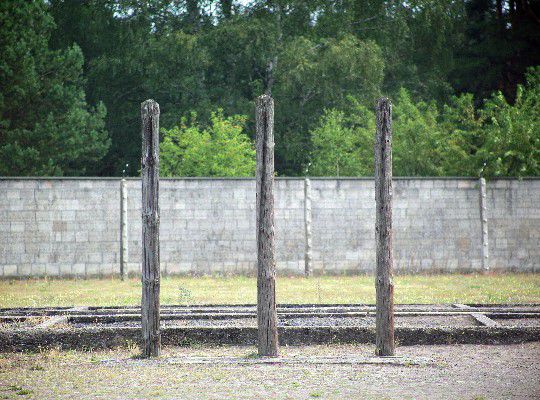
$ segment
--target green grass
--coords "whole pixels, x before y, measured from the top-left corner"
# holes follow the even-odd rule
[[[468,274],[466,275],[408,275],[395,277],[395,303],[540,303],[540,274],[496,274],[484,275]],[[130,279],[123,282],[115,278],[82,280],[58,279],[3,280],[0,283],[0,307],[78,306],[87,305],[98,305],[107,306],[140,304],[141,286],[139,279]],[[311,278],[289,277],[277,277],[277,293],[278,303],[375,303],[374,279],[370,276],[324,276]],[[256,279],[249,277],[164,277],[161,286],[161,304],[243,304],[256,302]]]

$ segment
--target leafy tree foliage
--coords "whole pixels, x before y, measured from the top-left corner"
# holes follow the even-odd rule
[[[441,111],[435,102],[413,101],[407,89],[401,89],[393,108],[393,169],[396,176],[477,176],[481,174],[488,176],[540,176],[540,67],[529,69],[526,86],[518,85],[515,104],[510,104],[500,92],[494,94],[479,110],[474,107],[474,97],[470,94],[453,97],[450,103],[443,106]],[[335,109],[327,110],[319,122],[319,126],[311,132],[314,144],[312,175],[340,175],[363,176],[372,174],[372,143],[375,130],[373,112],[361,107],[362,112],[351,117],[364,125],[353,129],[350,122],[343,112]]]
[[[335,108],[343,110],[348,106],[348,97],[353,97],[362,104],[370,104],[380,94],[384,73],[384,65],[379,47],[372,41],[362,42],[352,36],[345,36],[340,39],[331,39],[314,42],[306,38],[298,38],[287,45],[280,57],[281,69],[278,75],[274,92],[276,100],[276,144],[278,156],[278,168],[287,174],[293,175],[297,171],[301,171],[307,162],[312,144],[309,137],[304,134],[315,125],[316,120],[325,108]]]
[[[29,2],[3,1],[0,6],[0,80],[2,84],[0,88],[0,175],[77,175],[93,173],[96,164],[107,152],[109,141],[104,125],[105,108],[100,102],[94,110],[86,103],[82,75],[83,55],[77,44],[62,50],[50,50],[48,46],[49,35],[54,23],[42,2],[36,1]]]
[[[530,130],[537,113],[522,121],[523,112],[538,113],[529,99],[531,89],[524,85],[526,67],[540,65],[540,2],[531,0],[253,0],[249,1],[229,0],[57,0],[20,2],[2,1],[2,81],[0,105],[2,114],[0,145],[10,171],[20,173],[118,175],[127,162],[132,166],[128,174],[136,174],[140,150],[140,103],[150,97],[159,102],[162,113],[161,124],[167,131],[196,112],[199,126],[212,126],[213,112],[223,108],[223,115],[247,115],[244,132],[254,138],[253,98],[270,91],[276,103],[276,169],[280,175],[302,175],[311,161],[311,169],[321,174],[336,174],[330,156],[321,153],[332,140],[340,137],[349,145],[344,149],[349,167],[340,167],[340,173],[365,174],[373,169],[363,152],[367,147],[362,126],[351,120],[353,116],[369,119],[375,98],[383,94],[395,100],[395,169],[399,174],[476,175],[484,168],[489,175],[534,173],[536,164],[528,160],[537,155],[535,132]],[[57,149],[66,139],[59,134],[75,136],[70,152]],[[17,161],[26,157],[33,159],[33,168]],[[57,99],[60,91],[69,92],[64,103]],[[111,143],[108,148],[105,130],[110,133]],[[351,104],[351,97],[366,112]],[[55,64],[55,73],[45,72]],[[350,135],[361,135],[356,139],[346,140]],[[106,156],[96,164],[106,150]]]
[[[167,130],[163,129],[163,140],[160,146],[160,171],[163,176],[253,176],[255,171],[255,150],[249,138],[243,133],[246,117],[237,115],[230,117],[224,117],[221,110],[211,115],[210,125],[203,129],[197,122],[195,113],[192,114],[189,123],[187,118],[182,118],[180,125]]]
[[[373,153],[375,124],[373,112],[361,105],[353,98],[349,97],[349,106],[347,112],[340,111],[335,109],[327,110],[321,118],[318,126],[310,132],[313,145],[313,150],[310,164],[307,173],[314,176],[365,176],[373,174]]]
[[[477,158],[478,149],[483,145],[483,140],[484,118],[480,116],[474,104],[474,98],[472,94],[465,94],[458,96],[453,96],[448,104],[444,105],[440,118],[439,127],[442,133],[444,139],[442,148],[441,169],[443,175],[452,176],[478,176],[482,173],[483,165]]]
[[[454,88],[460,92],[472,92],[478,100],[489,97],[494,91],[501,91],[507,99],[513,101],[516,95],[517,84],[524,82],[524,75],[528,67],[540,65],[540,54],[537,50],[540,46],[540,2],[536,0],[468,0],[463,2],[465,9],[463,31],[463,42],[457,52],[459,62],[452,74],[451,82]]]
[[[427,103],[423,101],[413,102],[410,95],[405,89],[401,89],[394,108],[393,135],[393,167],[396,175],[409,176],[436,176],[442,174],[441,162],[442,158],[442,149],[446,141],[437,123],[438,109],[434,102]]]
[[[501,92],[496,93],[486,102],[482,111],[482,115],[485,120],[484,144],[478,152],[478,158],[486,163],[486,175],[501,176],[540,176],[540,68],[529,69],[527,76],[527,82],[526,86],[518,85],[516,99],[514,104],[509,104]]]
[[[312,174],[333,175],[362,176],[372,175],[374,159],[373,152],[375,129],[375,113],[357,103],[356,112],[348,118],[339,110],[328,110],[320,121],[319,127],[312,131],[312,140],[314,144]],[[398,176],[436,176],[444,174],[442,163],[449,139],[443,133],[438,121],[439,115],[436,103],[414,102],[406,89],[401,89],[393,107],[393,173]],[[351,120],[358,121],[353,129]]]

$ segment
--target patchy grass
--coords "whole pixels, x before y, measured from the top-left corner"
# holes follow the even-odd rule
[[[540,303],[540,274],[496,274],[484,275],[468,274],[466,275],[407,275],[395,277],[395,302],[403,304],[412,303]],[[51,279],[5,280],[0,281],[0,307],[76,306],[89,305],[116,306],[140,304],[141,292],[141,284],[139,279],[129,279],[123,282],[116,278],[83,280],[71,279]],[[326,276],[309,278],[293,277],[277,277],[277,297],[279,303],[375,303],[374,280],[372,276]],[[248,277],[164,277],[161,282],[161,304],[244,304],[256,302],[256,279]]]
[[[134,358],[131,351],[122,349],[91,352],[50,350],[37,353],[0,353],[0,399],[38,398],[43,399],[225,399],[422,399],[535,399],[540,391],[538,378],[540,343],[528,343],[520,345],[500,346],[466,345],[444,346],[417,346],[398,348],[398,354],[413,358],[426,358],[433,361],[426,365],[400,366],[396,365],[342,364],[272,364],[244,365],[228,361],[218,361],[219,357],[250,358],[255,347],[218,346],[194,349],[173,347],[164,347],[161,359],[143,360]],[[281,347],[281,353],[285,356],[361,357],[373,355],[374,345],[321,346]],[[212,364],[186,364],[177,361],[185,357],[202,357],[216,358]]]

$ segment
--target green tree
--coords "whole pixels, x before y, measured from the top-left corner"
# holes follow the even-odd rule
[[[458,96],[453,96],[448,104],[444,104],[439,124],[443,137],[441,149],[441,161],[442,173],[447,176],[478,176],[482,169],[482,165],[477,156],[478,150],[485,140],[484,123],[484,119],[479,113],[474,104],[474,98],[472,94],[465,94]]]
[[[478,163],[474,157],[471,139],[480,132],[481,122],[475,118],[472,96],[455,97],[452,105],[445,106],[444,118],[440,117],[436,103],[414,102],[407,90],[402,89],[393,107],[393,169],[396,176],[466,175],[471,171],[478,172],[476,167]],[[353,99],[352,106],[344,111],[334,110],[327,110],[316,128],[312,132],[311,139],[313,143],[311,175],[339,175],[364,176],[373,174],[373,145],[375,133],[375,118],[374,113]]]
[[[124,163],[129,162],[133,167],[138,164],[140,156],[140,103],[146,99],[152,98],[158,102],[161,110],[160,125],[168,129],[191,111],[195,111],[207,121],[210,114],[207,110],[213,106],[208,102],[204,74],[208,59],[196,36],[179,31],[161,36],[151,36],[140,40],[140,47],[128,37],[124,46],[113,54],[104,54],[93,61],[89,71],[89,81],[94,82],[93,95],[97,98],[103,99],[109,112],[107,123],[111,131],[112,145],[106,160],[108,170],[118,173]],[[142,35],[141,31],[136,30],[133,34]],[[135,173],[136,168],[132,168],[131,173]]]
[[[401,89],[394,107],[393,120],[393,166],[394,174],[398,176],[437,176],[443,174],[441,149],[443,137],[438,125],[438,111],[435,102],[428,103],[421,101],[415,104],[407,90]]]
[[[401,150],[398,143],[396,172],[401,174],[476,175],[483,165],[480,155],[493,164],[497,148],[487,136],[495,116],[480,108],[483,99],[500,89],[512,108],[518,84],[523,82],[526,67],[540,64],[538,19],[540,2],[531,0],[415,0],[401,1],[375,0],[222,0],[97,0],[82,2],[78,0],[35,1],[32,7],[50,10],[56,24],[50,42],[50,49],[61,52],[80,46],[84,55],[85,92],[90,105],[103,101],[107,108],[106,127],[113,141],[99,171],[94,169],[92,160],[86,170],[103,175],[117,174],[127,161],[132,165],[131,174],[135,174],[140,154],[140,102],[148,98],[154,98],[161,106],[161,126],[167,129],[194,110],[202,126],[210,123],[211,111],[222,107],[226,115],[247,115],[246,132],[253,132],[253,99],[270,88],[275,101],[276,170],[283,175],[302,175],[314,149],[312,132],[321,126],[321,116],[325,109],[347,113],[347,98],[351,95],[370,110],[375,99],[383,92],[396,100],[396,123],[403,132]],[[411,110],[411,116],[399,115],[400,88],[405,88],[410,99],[403,104]],[[42,32],[41,24],[27,21],[19,36]],[[515,173],[517,167],[493,168],[492,174]],[[17,90],[17,83],[6,79],[1,91]],[[3,40],[15,43],[19,37],[6,29]],[[36,108],[36,120],[45,121],[47,112]],[[492,109],[499,116],[508,109],[500,105]],[[32,77],[16,72],[18,76],[31,83]],[[38,34],[35,39],[20,41],[24,45],[40,40]],[[512,146],[512,152],[531,152]],[[342,121],[345,128],[352,129],[350,121]],[[415,155],[411,148],[416,148],[421,152]],[[21,60],[29,53],[21,51]]]
[[[314,176],[370,176],[373,172],[373,144],[375,128],[373,113],[353,99],[352,104],[346,112],[333,109],[325,111],[316,128],[311,131],[311,139],[313,147],[311,155],[311,164],[307,174]]]
[[[189,124],[187,118],[183,118],[180,125],[169,129],[162,129],[163,140],[160,146],[161,172],[162,176],[214,176],[218,177],[235,176],[253,176],[255,171],[255,151],[249,138],[243,133],[246,117],[237,115],[226,118],[221,110],[212,114],[209,127],[203,128],[196,122],[196,113],[192,114]]]
[[[12,0],[2,2],[0,6],[0,80],[2,84],[0,88],[0,175],[81,175],[93,173],[96,164],[105,154],[110,143],[104,126],[105,108],[101,103],[94,109],[89,107],[85,99],[82,74],[83,56],[79,47],[73,46],[66,49],[53,51],[48,48],[49,33],[55,25],[42,1],[24,2]]]
[[[464,2],[465,12],[462,18],[465,22],[463,26],[464,38],[462,45],[455,48],[456,59],[456,68],[452,71],[450,80],[455,90],[459,92],[471,92],[478,101],[488,97],[495,91],[501,91],[509,101],[515,100],[517,84],[524,83],[525,73],[528,67],[540,65],[540,54],[537,50],[540,46],[540,31],[539,26],[540,2],[536,0],[468,0]]]
[[[400,88],[404,87],[416,97],[432,100],[443,101],[453,92],[448,82],[450,73],[454,70],[456,49],[461,48],[463,42],[462,33],[464,22],[463,13],[463,2],[451,0],[414,0],[406,1],[368,0],[362,1],[348,0],[328,1],[321,7],[314,30],[321,36],[331,37],[346,33],[353,34],[359,41],[373,41],[380,47],[385,63],[385,71],[383,87],[384,91],[393,97],[397,96]]]
[[[540,67],[528,69],[526,86],[518,85],[515,103],[511,104],[506,100],[502,93],[498,92],[487,100],[481,112],[485,122],[484,128],[485,132],[485,143],[478,151],[477,158],[486,163],[485,173],[489,176],[540,176]]]
[[[384,64],[379,46],[371,41],[361,42],[353,36],[348,35],[339,39],[323,39],[315,41],[300,36],[286,45],[280,55],[280,61],[274,93],[276,101],[276,144],[278,164],[280,170],[290,175],[301,173],[307,162],[312,145],[310,138],[309,131],[314,128],[323,109],[334,109],[343,110],[348,107],[350,97],[354,97],[363,105],[371,104],[380,93],[384,72]]]

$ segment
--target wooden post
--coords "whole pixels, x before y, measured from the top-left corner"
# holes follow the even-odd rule
[[[311,183],[309,178],[305,178],[304,183],[304,214],[305,236],[305,276],[307,277],[311,276],[312,272],[312,231],[311,233],[312,218],[311,187]]]
[[[258,356],[278,357],[278,341],[275,287],[276,274],[275,259],[274,224],[274,196],[273,192],[274,176],[274,136],[273,132],[274,116],[274,105],[272,97],[265,95],[256,98],[256,231],[258,272],[257,277],[257,306],[258,328]]]
[[[141,305],[143,344],[142,357],[158,357],[160,352],[160,303],[159,299],[160,289],[159,226],[159,116],[160,112],[158,103],[152,100],[147,100],[141,104],[142,132],[142,155],[141,164],[142,186],[142,300]]]
[[[377,128],[375,144],[375,188],[376,210],[376,356],[393,356],[395,352],[394,332],[393,287],[392,220],[392,131],[391,127],[392,121],[392,108],[390,100],[382,97],[377,103],[376,115]]]
[[[482,258],[482,270],[485,272],[489,271],[489,246],[488,229],[487,206],[487,197],[486,181],[482,176],[479,180],[480,192],[480,215],[481,219],[482,241],[482,250],[481,254]]]
[[[120,185],[120,211],[121,216],[120,231],[120,275],[122,280],[124,280],[127,273],[128,253],[128,241],[127,200],[127,193],[126,180],[122,177]]]

